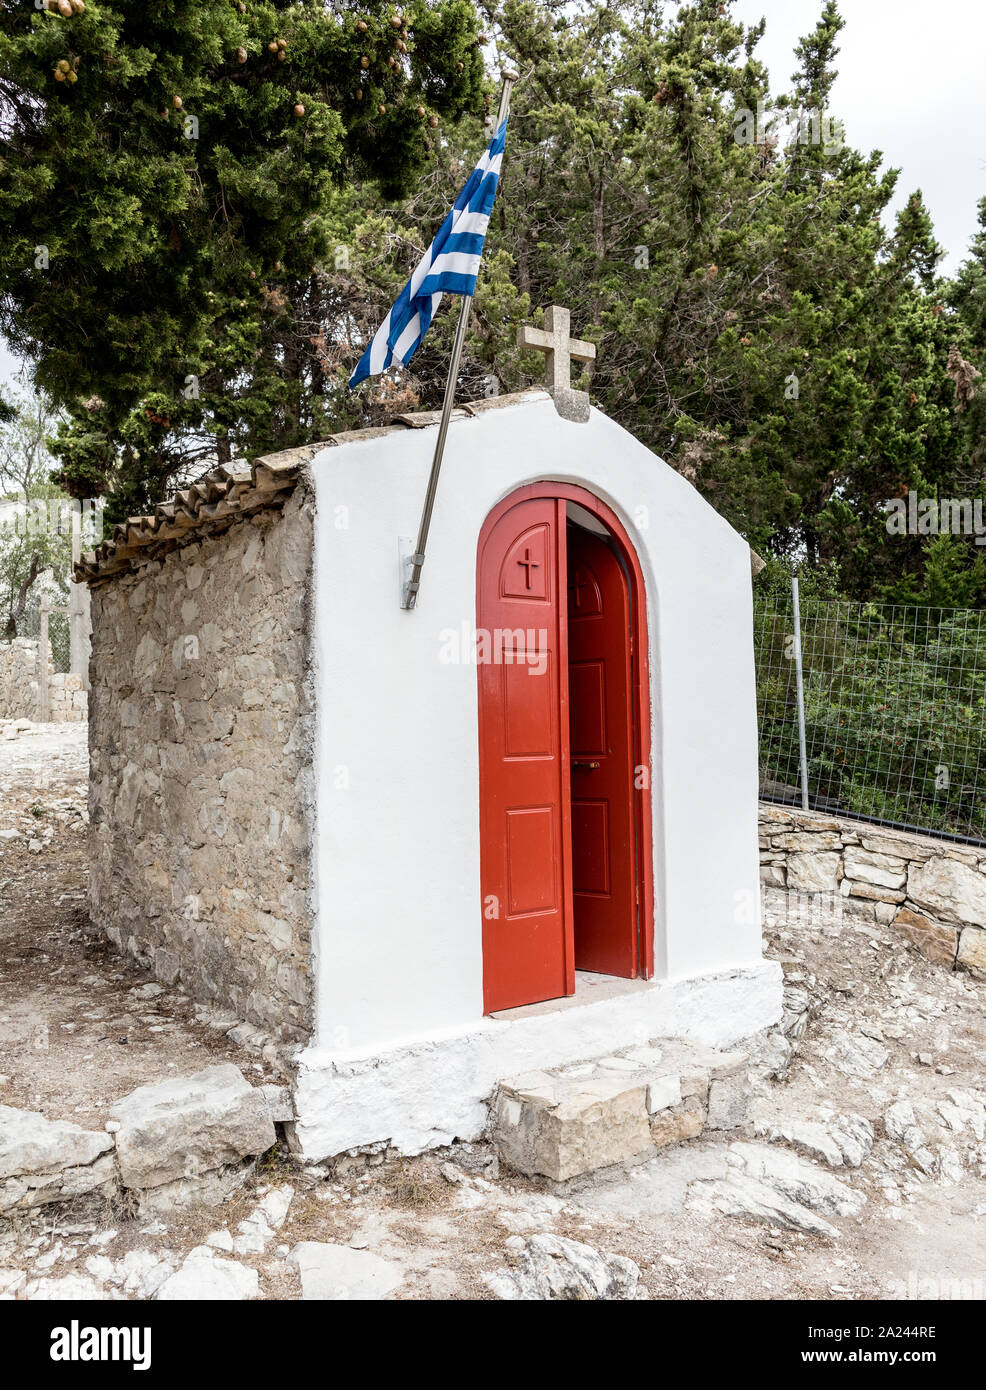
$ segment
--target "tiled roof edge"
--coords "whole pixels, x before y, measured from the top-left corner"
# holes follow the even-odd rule
[[[259,457],[247,468],[230,473],[219,468],[156,506],[152,514],[132,517],[114,528],[112,536],[92,551],[84,554],[74,568],[74,580],[95,586],[132,571],[196,539],[199,534],[214,534],[259,511],[281,507],[296,485],[304,465],[327,448],[364,441],[401,430],[426,428],[438,424],[440,411],[400,414],[388,425],[338,433],[325,440]],[[528,390],[465,404],[453,411],[452,420],[467,418],[491,410],[548,397],[544,390]]]

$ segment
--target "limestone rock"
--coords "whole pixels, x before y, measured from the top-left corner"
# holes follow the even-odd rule
[[[259,1211],[274,1230],[280,1229],[286,1219],[294,1194],[294,1188],[288,1185],[273,1189],[264,1196],[259,1205]]]
[[[956,928],[939,923],[907,906],[902,906],[893,919],[892,926],[903,933],[918,950],[929,959],[952,965],[955,961],[957,945]]]
[[[543,1175],[560,1182],[607,1165],[641,1157],[651,1149],[644,1080],[635,1084],[628,1076],[610,1075],[575,1078],[535,1073],[501,1083],[495,1111],[494,1138],[500,1158],[522,1173]]]
[[[707,1065],[710,1082],[735,1077],[747,1066],[749,1054],[739,1048],[726,1052],[713,1049],[698,1049],[696,1045],[690,1044],[691,1050],[696,1057],[696,1062],[701,1057],[703,1065]],[[686,1091],[685,1083],[683,1079],[683,1095]]]
[[[113,1261],[106,1256],[98,1255],[89,1257],[84,1262],[86,1271],[100,1283],[105,1283],[115,1275],[116,1269]]]
[[[854,1168],[859,1167],[872,1150],[874,1139],[874,1132],[872,1123],[862,1115],[851,1113],[837,1116],[829,1125],[828,1132],[841,1151],[844,1166]]]
[[[950,1127],[961,1130],[967,1127],[971,1129],[977,1140],[981,1142],[986,1138],[986,1104],[980,1096],[968,1090],[957,1088],[949,1091],[950,1111],[957,1123],[950,1123]],[[943,1110],[945,1103],[939,1103],[939,1109]]]
[[[399,1266],[384,1260],[367,1250],[359,1250],[343,1245],[314,1242],[299,1242],[288,1257],[289,1262],[297,1267],[301,1280],[303,1301],[382,1300],[403,1281],[403,1272]]]
[[[831,1167],[858,1167],[873,1147],[873,1127],[865,1117],[855,1114],[841,1116],[830,1122],[788,1120],[766,1127],[765,1134],[769,1142],[787,1144],[813,1159],[822,1161]]]
[[[456,1190],[455,1205],[465,1210],[476,1210],[483,1206],[485,1200],[482,1192],[464,1184]]]
[[[143,1189],[199,1176],[205,1172],[263,1152],[274,1145],[276,1137],[265,1097],[247,1083],[238,1068],[229,1063],[210,1067],[190,1076],[142,1086],[115,1104],[109,1114],[121,1124],[115,1140],[124,1187]]]
[[[836,1238],[839,1234],[837,1228],[802,1204],[792,1200],[771,1185],[734,1170],[726,1178],[694,1182],[689,1187],[686,1205],[692,1210],[711,1217],[723,1215],[745,1218],[771,1225]]]
[[[936,1161],[936,1167],[937,1175],[942,1182],[954,1184],[960,1182],[964,1175],[963,1165],[959,1154],[952,1146],[940,1145],[937,1150]]]
[[[10,1268],[0,1268],[0,1295],[11,1299],[27,1281],[27,1277],[24,1271]]]
[[[711,1080],[709,1090],[707,1116],[707,1127],[712,1130],[729,1130],[738,1128],[748,1123],[751,1091],[748,1075],[744,1072],[735,1075]]]
[[[968,969],[978,972],[986,973],[986,931],[973,927],[965,927],[961,934],[956,962]]]
[[[896,905],[904,902],[906,895],[904,889],[894,889],[845,878],[842,883],[841,888],[844,896],[858,898],[877,903]]]
[[[154,971],[157,979],[165,985],[172,986],[177,982],[180,972],[180,962],[178,957],[175,953],[159,946],[154,953]]]
[[[80,1126],[66,1121],[50,1121],[38,1113],[0,1105],[0,1179],[22,1172],[49,1172],[63,1168],[89,1165],[113,1146],[112,1138],[103,1132],[83,1130]]]
[[[295,1112],[291,1093],[289,1087],[268,1083],[258,1087],[267,1102],[271,1118],[276,1123],[289,1123],[295,1121]]]
[[[934,1176],[938,1170],[938,1163],[916,1119],[911,1101],[901,1100],[888,1108],[884,1116],[884,1128],[888,1138],[899,1143],[911,1165],[928,1176]]]
[[[807,831],[797,831],[775,834],[771,838],[772,845],[777,848],[798,852],[824,852],[841,850],[843,841],[840,831],[836,828],[831,830]]]
[[[765,1035],[758,1050],[757,1061],[761,1073],[766,1079],[783,1080],[787,1075],[795,1053],[795,1044],[780,1030],[772,1030]]]
[[[293,1187],[287,1186],[268,1192],[257,1207],[238,1226],[238,1234],[231,1245],[237,1254],[263,1253],[274,1235],[275,1230],[280,1228],[286,1218],[293,1195]]]
[[[661,1046],[636,1046],[619,1055],[514,1077],[500,1083],[494,1108],[493,1136],[500,1157],[519,1172],[539,1174],[561,1181],[619,1163],[635,1163],[652,1155],[654,1149],[698,1136],[709,1121],[710,1104],[716,1128],[736,1128],[747,1121],[749,1057],[745,1050],[719,1051],[687,1039],[660,1038]]]
[[[257,1298],[259,1294],[259,1278],[256,1270],[236,1262],[219,1258],[207,1247],[196,1247],[186,1258],[181,1267],[159,1287],[155,1296],[157,1301],[239,1301]]]
[[[766,1128],[763,1132],[768,1141],[772,1143],[782,1142],[796,1149],[812,1159],[823,1161],[831,1167],[841,1167],[844,1161],[841,1149],[824,1125],[818,1122],[789,1120]]]
[[[970,866],[948,858],[935,858],[921,864],[911,864],[908,875],[908,897],[919,907],[944,920],[955,921],[986,927],[986,877]]]
[[[652,1143],[658,1149],[700,1136],[705,1126],[707,1112],[705,1104],[698,1096],[690,1095],[679,1104],[668,1109],[657,1112],[650,1119],[650,1131]]]
[[[852,879],[891,889],[900,889],[905,884],[907,868],[905,860],[855,846],[846,848],[844,855],[844,868],[846,876]]]
[[[831,1059],[835,1067],[846,1076],[868,1079],[886,1064],[889,1058],[889,1051],[877,1041],[860,1034],[856,1036],[848,1035],[841,1038],[831,1053]]]
[[[912,1103],[906,1100],[900,1100],[887,1109],[884,1116],[884,1126],[887,1137],[893,1140],[900,1141],[908,1129],[917,1125]]]
[[[682,1100],[680,1076],[672,1075],[659,1078],[649,1083],[647,1089],[647,1109],[650,1115],[677,1104]]]
[[[68,1274],[58,1278],[48,1278],[30,1282],[21,1288],[20,1296],[32,1301],[98,1301],[108,1299],[109,1295],[94,1279],[79,1274]]]
[[[512,1267],[507,1273],[487,1277],[488,1284],[499,1297],[509,1300],[606,1301],[633,1299],[637,1296],[640,1273],[639,1267],[627,1257],[602,1253],[587,1245],[547,1233],[540,1233],[528,1237],[514,1236],[506,1243]]]
[[[175,1262],[166,1255],[146,1249],[131,1249],[116,1264],[113,1282],[121,1283],[125,1293],[137,1294],[149,1299],[175,1271]]]
[[[792,1201],[826,1216],[853,1216],[858,1214],[866,1202],[866,1197],[808,1161],[778,1148],[750,1143],[739,1142],[730,1145],[730,1158],[735,1161],[745,1174],[766,1184]]]
[[[836,852],[793,852],[788,855],[787,868],[787,881],[789,889],[797,889],[808,892],[833,892],[838,890],[840,873],[840,854]]]
[[[782,996],[783,1009],[779,1027],[784,1036],[793,1040],[798,1039],[806,1029],[811,1015],[817,1008],[817,1002],[808,989],[799,984],[785,981]]]
[[[112,1136],[103,1132],[89,1131],[67,1121],[50,1121],[38,1113],[0,1105],[0,1212],[68,1199],[101,1190],[108,1196],[116,1181]]]
[[[869,833],[865,827],[861,826],[861,840],[864,848],[878,854],[914,861],[924,861],[930,858],[936,851],[937,846],[921,841],[911,833],[896,834],[890,831]]]
[[[157,1186],[138,1190],[138,1209],[142,1217],[168,1213],[174,1209],[219,1206],[231,1199],[244,1184],[248,1173],[243,1167],[231,1165],[193,1176],[163,1183]]]

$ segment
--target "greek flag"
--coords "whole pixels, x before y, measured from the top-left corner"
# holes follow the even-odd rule
[[[406,365],[420,344],[445,293],[473,296],[502,162],[507,122],[505,118],[466,182],[445,221],[362,356],[348,383],[351,389],[369,376],[381,374],[396,361]]]

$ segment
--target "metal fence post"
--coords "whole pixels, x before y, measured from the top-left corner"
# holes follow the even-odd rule
[[[45,725],[49,720],[49,679],[48,664],[49,642],[49,604],[47,598],[42,597],[40,615],[40,637],[38,649],[39,703],[39,722]]]
[[[796,691],[799,739],[800,774],[802,807],[805,811],[809,810],[805,724],[803,677],[799,588],[799,579],[792,575],[793,612],[794,616],[794,650],[796,670]]]

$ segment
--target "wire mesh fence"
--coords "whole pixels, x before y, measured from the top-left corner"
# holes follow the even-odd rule
[[[66,614],[59,612],[52,612],[49,618],[49,639],[55,672],[67,672],[70,668],[70,641],[69,620]],[[18,627],[18,636],[36,641],[40,638],[40,598],[36,593],[31,596]],[[66,600],[61,594],[55,594],[50,601],[61,606]]]
[[[803,784],[812,808],[875,819],[928,832],[986,840],[986,624],[982,610],[922,608],[800,597],[806,761],[803,777],[799,752],[793,594],[773,593],[755,598],[761,796],[769,800],[801,804]]]

